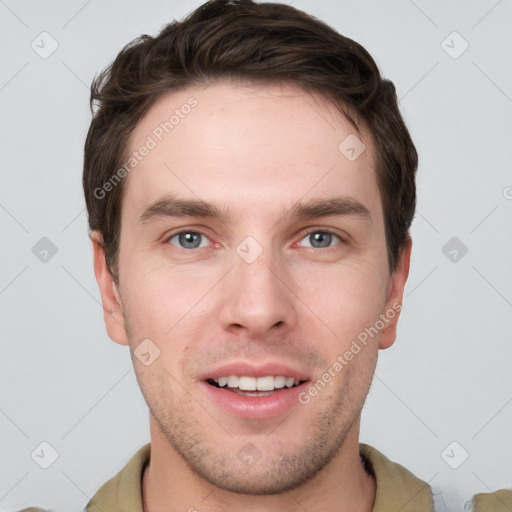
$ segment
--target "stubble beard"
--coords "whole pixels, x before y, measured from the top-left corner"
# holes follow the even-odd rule
[[[332,461],[340,451],[349,432],[356,427],[373,378],[362,378],[364,382],[357,382],[361,367],[357,365],[349,365],[344,370],[344,379],[340,376],[341,385],[335,388],[331,408],[325,400],[323,410],[316,412],[310,424],[310,432],[298,448],[286,450],[286,446],[279,442],[280,450],[276,450],[274,442],[271,450],[261,446],[262,457],[253,467],[246,467],[237,457],[237,449],[232,449],[229,453],[207,433],[213,429],[226,434],[228,444],[232,440],[222,427],[222,417],[216,424],[210,415],[201,427],[200,420],[193,421],[194,415],[204,412],[204,408],[187,393],[179,401],[168,388],[175,379],[164,367],[154,363],[149,368],[143,368],[133,360],[133,349],[137,344],[129,317],[125,314],[125,327],[129,340],[137,381],[152,416],[172,448],[182,459],[192,472],[210,484],[230,492],[249,495],[270,495],[283,493],[299,487],[312,479]],[[330,393],[327,387],[311,403],[321,399],[323,393]],[[365,368],[373,376],[376,360],[371,368]],[[308,407],[309,405],[298,404],[294,407]],[[262,445],[269,443],[264,436]],[[337,386],[335,380],[328,385]],[[182,389],[177,383],[175,389]],[[279,431],[279,427],[270,436]]]
[[[161,380],[156,388],[142,377],[137,377],[143,394],[152,416],[172,448],[182,459],[193,473],[218,488],[235,493],[251,495],[269,495],[283,493],[299,487],[309,481],[331,462],[340,451],[347,436],[359,419],[369,386],[360,405],[356,408],[349,375],[343,386],[336,390],[337,395],[333,399],[333,407],[316,413],[309,426],[309,434],[303,439],[293,439],[288,446],[282,442],[269,446],[269,438],[279,433],[279,427],[267,437],[263,433],[260,445],[251,436],[251,441],[261,453],[261,457],[254,466],[247,467],[237,457],[238,448],[227,447],[236,444],[222,426],[222,418],[218,418],[218,424],[210,417],[201,425],[200,420],[192,422],[193,415],[203,412],[202,407],[189,396],[181,406],[174,399],[165,401],[171,394],[156,394],[154,389],[165,390],[164,381],[170,382],[172,378]],[[226,445],[222,445],[208,433],[216,429],[215,437],[225,433]],[[308,407],[302,404],[295,407]]]

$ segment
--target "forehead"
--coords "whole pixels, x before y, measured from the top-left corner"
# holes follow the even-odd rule
[[[380,210],[380,201],[376,180],[372,139],[363,125],[359,131],[329,102],[321,96],[307,93],[289,85],[244,85],[221,81],[205,87],[192,87],[166,95],[156,102],[135,128],[130,141],[127,155],[135,165],[129,173],[122,206],[130,216],[140,214],[147,205],[167,193],[183,197],[202,199],[217,203],[222,207],[232,206],[234,213],[257,209],[261,215],[271,215],[273,206],[280,210],[283,205],[294,203],[299,199],[327,196],[335,192],[357,198],[371,210]]]

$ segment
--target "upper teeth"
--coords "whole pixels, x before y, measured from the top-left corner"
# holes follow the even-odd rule
[[[269,376],[254,378],[256,377],[244,376],[228,376],[222,377],[213,380],[221,387],[227,386],[231,388],[238,388],[245,391],[257,390],[260,391],[270,391],[277,389],[284,388],[285,386],[289,388],[300,383],[300,381],[291,377],[287,378],[283,376]]]

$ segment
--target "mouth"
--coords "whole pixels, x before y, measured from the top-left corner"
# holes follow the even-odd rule
[[[222,376],[218,378],[208,378],[205,382],[214,388],[221,389],[243,396],[250,397],[260,397],[272,395],[301,385],[308,381],[292,377],[288,377],[281,375],[274,376],[270,375],[260,377],[229,375],[231,376]]]
[[[239,360],[226,363],[219,367],[210,369],[196,377],[202,393],[205,395],[205,402],[222,411],[222,413],[241,418],[255,420],[261,420],[280,417],[294,409],[299,413],[301,405],[299,397],[306,389],[310,380],[310,375],[296,367],[277,361],[260,362]]]

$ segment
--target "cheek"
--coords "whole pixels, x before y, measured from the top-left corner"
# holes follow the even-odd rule
[[[211,313],[213,294],[207,293],[219,279],[212,269],[202,269],[201,273],[189,267],[158,263],[148,268],[148,263],[143,259],[131,267],[125,267],[125,276],[129,276],[123,284],[123,300],[128,316],[130,331],[130,345],[134,351],[142,340],[149,339],[159,349],[159,355],[154,364],[160,368],[160,373],[148,373],[143,369],[139,370],[150,379],[163,378],[165,382],[169,380],[169,373],[173,375],[181,374],[186,359],[189,355],[190,344],[204,336],[204,328],[205,322],[211,321]]]
[[[305,301],[323,322],[329,326],[334,335],[325,337],[332,340],[332,344],[339,350],[348,344],[366,328],[374,324],[379,317],[385,302],[385,295],[387,283],[373,265],[361,265],[359,261],[358,265],[343,264],[326,266],[315,271],[310,268],[306,278],[302,280],[302,292],[297,295],[309,298]]]
[[[124,281],[123,295],[135,321],[140,329],[159,338],[170,336],[172,332],[189,313],[194,306],[206,293],[215,281],[215,276],[209,275],[209,270],[204,270],[202,275],[198,274],[197,268],[175,265],[164,262],[154,262],[148,257],[135,261],[125,267],[125,276],[129,277]]]

